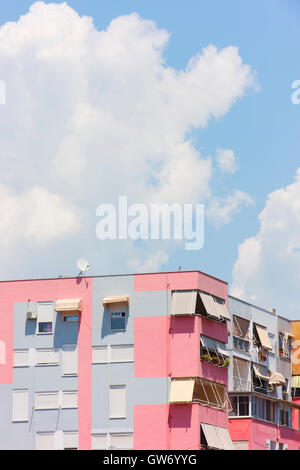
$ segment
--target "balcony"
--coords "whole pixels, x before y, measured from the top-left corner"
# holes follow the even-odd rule
[[[252,391],[252,385],[251,381],[237,377],[233,377],[233,391],[240,392],[248,392]]]
[[[235,336],[233,336],[233,348],[239,351],[249,354],[250,345],[249,341],[239,337]]]

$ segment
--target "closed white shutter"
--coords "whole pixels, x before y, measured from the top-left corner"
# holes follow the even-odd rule
[[[172,294],[171,307],[171,315],[194,315],[196,310],[197,294],[196,290],[191,292],[175,292]]]
[[[114,434],[110,434],[110,445],[115,448],[118,449],[133,449],[133,434],[132,434],[112,433]]]
[[[78,433],[77,431],[71,432],[64,432],[63,435],[63,443],[64,449],[77,449],[78,447]]]
[[[96,434],[92,435],[92,449],[95,450],[102,450],[107,449],[107,435],[105,434]]]
[[[62,408],[76,408],[78,407],[78,403],[77,401],[78,395],[76,391],[63,391],[62,398]]]
[[[111,347],[111,362],[133,362],[134,360],[134,346],[132,345],[114,345],[112,346]]]
[[[78,351],[77,344],[73,344],[69,345],[64,345],[62,349],[62,375],[77,375],[78,369]]]
[[[41,392],[35,394],[35,409],[39,410],[46,409],[55,409],[59,408],[59,393],[57,392]]]
[[[249,442],[247,441],[233,441],[233,444],[234,450],[249,450]]]
[[[14,353],[14,367],[21,367],[28,366],[29,364],[29,351],[27,350],[15,350]]]
[[[38,433],[36,436],[36,449],[39,450],[54,450],[55,448],[55,437],[54,433]]]
[[[117,386],[110,386],[110,418],[125,418],[126,416],[126,386],[124,385],[119,385]]]
[[[37,349],[36,352],[36,359],[37,365],[54,365],[59,363],[59,350],[57,349]]]
[[[29,394],[28,390],[13,390],[13,394],[12,415],[12,420],[13,422],[28,421],[29,416]]]
[[[94,364],[97,363],[107,363],[108,361],[108,346],[100,346],[98,347],[93,347],[92,354],[92,361]]]
[[[38,303],[37,314],[37,318],[39,323],[42,322],[53,322],[53,316],[54,311],[53,307],[53,303],[52,303],[46,302],[48,303]]]

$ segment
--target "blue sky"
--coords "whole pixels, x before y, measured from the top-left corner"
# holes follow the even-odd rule
[[[176,0],[153,1],[90,1],[68,0],[68,5],[81,15],[91,16],[97,30],[105,30],[114,18],[136,12],[144,19],[152,20],[158,28],[167,30],[171,36],[164,54],[167,65],[178,70],[184,69],[191,57],[199,53],[201,49],[211,44],[220,49],[233,45],[239,47],[239,54],[244,64],[248,64],[256,75],[257,86],[248,90],[242,98],[219,120],[211,119],[206,127],[194,130],[192,138],[195,146],[206,157],[215,155],[216,148],[233,149],[237,159],[238,169],[234,174],[223,174],[217,167],[213,168],[214,178],[212,183],[215,195],[221,197],[229,195],[234,188],[246,192],[255,203],[239,211],[230,222],[218,228],[211,221],[206,222],[204,248],[198,252],[187,252],[181,248],[173,251],[161,269],[166,270],[176,270],[180,264],[185,269],[201,269],[232,283],[233,269],[238,257],[238,246],[246,239],[257,235],[260,229],[259,215],[264,208],[269,194],[293,183],[299,163],[299,137],[300,107],[291,103],[291,83],[300,77],[299,53],[300,45],[300,3],[296,0],[253,0],[249,1],[231,0],[189,1],[184,3]],[[83,233],[75,248],[67,241],[59,245],[67,259],[63,275],[73,274],[71,260],[82,255],[88,257],[91,264],[91,274],[102,274],[105,267],[98,261],[93,264],[93,255],[90,233]],[[54,264],[49,262],[49,269],[45,268],[46,259],[40,264],[36,259],[29,262],[26,256],[22,263],[11,263],[7,272],[10,277],[35,277],[56,275]],[[22,14],[26,14],[33,1],[12,0],[1,5],[0,20],[2,25],[9,21],[17,21]],[[27,255],[35,258],[33,246],[27,245]],[[119,272],[118,266],[115,260],[109,272]],[[49,250],[47,254],[47,260],[57,252]],[[269,304],[270,297],[256,299]],[[39,259],[43,261],[43,255],[39,251]],[[254,294],[248,291],[249,297],[254,298]]]

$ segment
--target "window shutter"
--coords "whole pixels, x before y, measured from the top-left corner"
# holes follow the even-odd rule
[[[127,449],[125,450],[133,449],[133,434],[125,434],[112,433],[114,434],[110,434],[110,445],[115,448],[118,449]]]
[[[63,391],[62,398],[62,408],[77,408],[78,406],[78,396],[77,391]]]
[[[78,369],[78,353],[77,344],[73,344],[69,345],[63,345],[62,352],[62,375],[77,375]]]
[[[54,450],[55,448],[55,437],[54,433],[38,433],[36,437],[36,446],[37,450]]]
[[[95,435],[92,435],[92,449],[95,450],[103,450],[107,449],[107,435],[105,434],[99,434]]]
[[[29,394],[28,390],[14,390],[13,393],[12,417],[12,421],[15,422],[28,421],[29,415]]]
[[[101,346],[97,347],[93,347],[92,354],[92,362],[95,364],[100,363],[108,363],[108,346]]]
[[[125,385],[120,385],[116,386],[111,386],[110,389],[110,418],[122,418],[126,417],[126,389]]]
[[[134,360],[134,349],[133,345],[113,345],[115,346],[111,346],[111,357],[110,361],[113,362],[133,362]]]

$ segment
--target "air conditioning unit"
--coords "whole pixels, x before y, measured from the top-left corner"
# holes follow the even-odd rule
[[[27,320],[33,320],[37,319],[37,312],[32,310],[28,310],[26,316]]]

